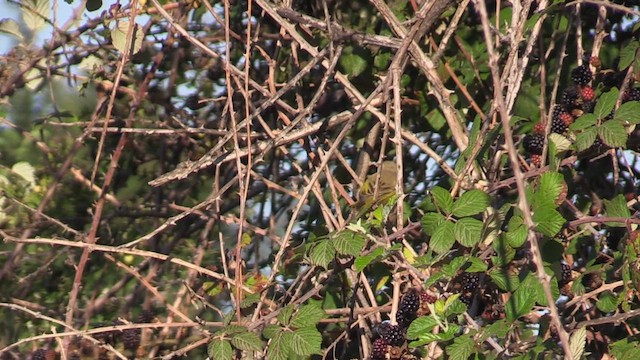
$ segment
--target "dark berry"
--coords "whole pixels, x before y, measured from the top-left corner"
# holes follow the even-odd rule
[[[137,328],[138,329],[127,329],[123,330],[122,339],[125,349],[130,350],[135,350],[139,347],[140,343],[140,337],[141,329]]]
[[[580,93],[577,87],[569,87],[563,91],[562,96],[560,103],[567,109],[573,109],[581,106],[582,100],[580,97]]]
[[[624,94],[623,99],[624,102],[631,101],[640,101],[640,89],[638,88],[631,88]]]
[[[531,154],[535,154],[539,155],[542,154],[545,139],[544,135],[536,134],[532,135],[528,135],[524,137],[523,142],[523,146],[526,151]]]
[[[463,273],[461,279],[461,284],[463,292],[472,292],[476,291],[479,287],[480,283],[480,278],[479,273]]]
[[[564,117],[566,116],[562,114],[566,114],[569,115],[569,114],[565,112],[561,112],[558,116],[554,116],[552,119],[551,132],[554,133],[563,134],[567,131],[567,127],[561,116]]]
[[[416,313],[420,306],[420,296],[415,289],[410,289],[403,297],[400,302],[396,316],[396,320],[398,324],[401,328],[407,328],[410,324],[416,317]]]
[[[586,85],[591,81],[593,76],[588,64],[584,64],[572,70],[571,75],[573,82],[577,84],[582,86]]]
[[[388,349],[388,343],[382,338],[377,338],[377,339],[373,341],[371,355],[370,359],[373,360],[381,360],[386,358],[386,354]]]
[[[404,330],[397,325],[392,325],[387,322],[378,325],[376,330],[380,337],[386,341],[386,343],[392,346],[400,346],[404,344],[405,340],[405,334]]]
[[[143,310],[138,317],[138,322],[141,323],[152,323],[156,316],[154,311],[150,310]]]
[[[571,266],[567,264],[563,263],[561,263],[561,274],[560,278],[558,282],[560,286],[562,286],[570,282],[572,278]]]
[[[595,101],[584,101],[582,105],[582,110],[586,113],[591,113],[594,111],[595,107]]]
[[[32,354],[32,360],[46,360],[46,350],[44,349],[36,349]]]

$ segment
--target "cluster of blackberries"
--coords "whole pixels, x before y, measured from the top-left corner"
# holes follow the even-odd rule
[[[388,322],[378,324],[374,329],[374,337],[370,359],[375,360],[387,359],[387,355],[392,359],[409,359],[411,355],[406,353],[405,344],[407,340],[406,335],[406,331],[413,320],[420,316],[429,314],[429,309],[428,304],[436,303],[437,297],[421,289],[412,288],[401,298],[396,316],[397,325],[392,325]]]
[[[460,296],[459,298],[465,305],[470,306],[475,296],[480,288],[480,273],[467,272],[463,272],[457,276],[454,280],[455,285],[460,291]]]

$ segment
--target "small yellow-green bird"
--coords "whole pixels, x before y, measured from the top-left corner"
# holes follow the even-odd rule
[[[373,174],[367,176],[360,189],[358,195],[358,201],[352,206],[358,210],[358,217],[365,213],[372,207],[383,203],[396,194],[397,174],[397,168],[395,162],[391,161],[384,161],[381,165],[378,172]],[[377,192],[375,188],[377,182],[378,185]],[[379,181],[378,178],[378,174],[379,172]]]

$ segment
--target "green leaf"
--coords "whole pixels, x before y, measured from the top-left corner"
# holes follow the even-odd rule
[[[454,232],[455,225],[450,221],[445,221],[441,226],[436,229],[433,234],[430,240],[429,244],[432,250],[437,253],[443,253],[449,251],[453,245],[455,241],[455,237]]]
[[[11,169],[13,173],[18,175],[28,182],[31,186],[35,185],[36,181],[35,176],[35,169],[32,165],[27,162],[18,162],[13,165]]]
[[[476,353],[475,343],[469,334],[464,334],[454,339],[454,343],[446,347],[446,352],[451,360],[467,360],[472,354]]]
[[[24,22],[30,30],[36,32],[46,25],[45,19],[50,19],[51,10],[50,1],[48,0],[25,0],[21,2],[24,5],[20,7],[22,15]]]
[[[625,46],[620,50],[620,60],[618,66],[618,70],[623,70],[628,68],[636,58],[636,54],[637,50],[640,46],[640,44],[636,39]]]
[[[18,40],[22,41],[24,38],[20,29],[20,28],[19,24],[15,21],[11,19],[6,19],[6,18],[0,20],[0,33],[8,34],[13,36],[17,38]]]
[[[389,66],[391,58],[391,53],[385,51],[378,54],[374,57],[374,67],[379,70],[383,70],[388,68],[387,67]]]
[[[454,204],[453,199],[451,195],[448,191],[441,187],[435,185],[430,191],[430,193],[433,198],[435,205],[440,209],[446,213],[451,213]]]
[[[536,210],[532,217],[538,231],[547,236],[552,237],[556,235],[561,229],[565,222],[565,220],[559,212],[552,208],[546,207]]]
[[[593,114],[591,113],[586,113],[575,120],[573,124],[570,125],[570,130],[575,131],[585,130],[586,129],[595,126],[597,123],[598,118]]]
[[[439,323],[432,317],[428,316],[421,316],[411,322],[406,335],[407,339],[421,339],[423,335],[431,332]]]
[[[536,192],[540,195],[545,199],[545,205],[550,205],[551,207],[555,207],[555,203],[560,194],[564,189],[564,180],[563,176],[559,173],[555,172],[546,172],[541,175],[540,179],[539,186]]]
[[[329,264],[332,262],[336,255],[336,251],[333,245],[333,242],[328,239],[323,239],[325,240],[320,240],[316,243],[312,244],[312,248],[309,254],[309,259],[311,264],[323,267],[323,268],[327,269]]]
[[[587,334],[586,327],[582,327],[577,329],[573,332],[569,341],[569,346],[572,351],[572,356],[573,354],[572,360],[580,360],[583,355],[586,343]]]
[[[231,344],[238,349],[245,351],[260,351],[263,349],[263,345],[262,341],[258,335],[252,332],[246,332],[240,333],[234,336],[231,341]]]
[[[605,199],[604,204],[607,216],[610,217],[630,218],[631,214],[626,201],[624,195],[620,194],[610,200]],[[626,225],[623,223],[607,223],[607,225],[612,226],[617,226],[622,227]]]
[[[624,147],[626,144],[628,135],[622,122],[614,120],[611,120],[606,122],[598,128],[598,133],[603,141],[603,142],[612,147]]]
[[[483,223],[479,220],[472,218],[462,218],[455,223],[454,230],[454,235],[456,240],[462,245],[468,247],[472,247],[480,242],[483,228]]]
[[[211,340],[207,348],[207,352],[208,356],[212,359],[216,359],[225,360],[227,359],[232,360],[233,358],[233,350],[229,341],[217,338]]]
[[[385,253],[384,248],[380,247],[376,247],[378,248],[373,249],[369,254],[357,257],[355,260],[354,265],[356,272],[360,272],[364,270],[368,265],[379,257],[380,257]]]
[[[494,283],[502,290],[509,292],[513,292],[518,289],[520,285],[520,281],[518,276],[514,274],[509,273],[506,269],[493,268],[488,274]]]
[[[267,358],[270,360],[288,360],[290,357],[291,349],[290,345],[292,341],[292,336],[291,332],[287,331],[281,331],[273,337],[271,342],[269,343],[269,347],[267,353]],[[211,359],[217,359],[216,357]]]
[[[604,313],[609,313],[613,312],[617,309],[618,305],[618,300],[616,296],[609,291],[605,291],[599,295],[598,300],[596,304],[597,308]]]
[[[609,115],[613,109],[618,98],[619,94],[619,90],[614,87],[609,91],[601,95],[597,102],[594,110],[594,114],[598,119],[602,119]]]
[[[640,124],[640,101],[631,101],[624,103],[619,107],[614,116],[614,120],[624,121],[628,122],[632,124]]]
[[[427,212],[422,218],[421,222],[424,230],[428,235],[432,235],[437,228],[440,227],[442,223],[446,221],[446,218],[442,214],[435,212]]]
[[[363,234],[346,229],[339,231],[333,239],[333,244],[335,249],[339,254],[344,255],[349,255],[356,256],[360,254],[365,246],[366,240]]]
[[[320,320],[325,317],[325,313],[318,303],[310,303],[299,308],[297,312],[293,316],[291,320],[290,326],[297,328],[309,327],[316,326]]]
[[[443,266],[442,267],[439,273],[439,274],[443,274],[445,276],[450,278],[454,276],[462,266],[463,265],[467,262],[467,258],[460,256],[456,257],[454,257],[449,263]]]
[[[591,127],[582,132],[577,134],[575,142],[577,151],[584,151],[592,146],[596,138],[598,130],[597,127]]]
[[[126,49],[127,39],[129,35],[129,31],[130,23],[127,21],[118,21],[115,28],[111,32],[112,42],[115,48],[122,53],[124,53]],[[141,49],[144,36],[143,32],[141,27],[137,23],[133,25],[132,33],[132,37],[129,50],[129,55],[134,55]]]
[[[284,325],[289,325],[290,322],[294,311],[294,308],[292,304],[289,304],[281,309],[280,313],[277,316],[277,318],[280,323]]]
[[[301,356],[306,356],[314,354],[322,354],[321,350],[322,336],[315,327],[308,327],[304,328],[298,329],[293,332],[292,340],[294,340],[289,344],[294,353]]]
[[[344,53],[340,58],[340,62],[346,73],[352,77],[356,77],[363,73],[366,69],[368,64],[367,61],[360,56],[356,54],[352,53]]]
[[[478,214],[486,210],[490,203],[489,196],[482,191],[478,190],[470,190],[461,195],[460,197],[454,204],[451,211],[455,216],[460,217],[470,216]]]
[[[467,260],[470,265],[464,270],[467,272],[485,272],[488,268],[487,262],[476,257],[471,257]]]
[[[526,286],[520,286],[513,294],[505,306],[506,314],[507,318],[511,321],[515,321],[520,317],[524,315],[529,313],[532,309],[536,302],[536,295],[535,291],[531,288]]]
[[[280,326],[275,324],[270,324],[266,326],[265,327],[262,333],[265,338],[270,339],[275,338],[278,334],[282,333],[284,329]]]
[[[553,133],[549,134],[550,145],[552,144],[555,146],[556,152],[562,152],[570,150],[572,145],[571,141],[564,136],[556,133]]]

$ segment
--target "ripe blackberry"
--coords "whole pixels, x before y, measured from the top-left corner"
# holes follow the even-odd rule
[[[588,64],[584,64],[579,66],[571,71],[571,76],[574,83],[584,86],[591,82],[593,76]]]
[[[388,349],[388,343],[382,338],[378,338],[373,341],[372,348],[372,350],[370,358],[372,360],[381,360],[386,358],[386,354]]]
[[[125,349],[134,351],[139,347],[140,343],[140,337],[141,329],[123,329],[122,339]]]
[[[36,350],[32,353],[32,360],[46,360],[46,350],[41,348]]]
[[[567,130],[567,126],[561,117],[565,117],[565,115],[560,115],[562,114],[566,114],[568,113],[564,112],[557,115],[559,116],[554,116],[552,119],[551,132],[553,133],[564,134]]]
[[[463,273],[461,280],[461,284],[463,292],[472,292],[476,291],[479,287],[480,283],[480,278],[479,273]]]
[[[141,323],[152,323],[156,316],[154,311],[152,310],[143,310],[138,317],[138,322]]]
[[[396,320],[398,324],[401,328],[407,328],[410,324],[416,317],[416,313],[420,306],[420,297],[418,293],[415,289],[410,289],[403,297],[400,303],[396,316]]]
[[[580,88],[580,95],[583,101],[583,103],[593,101],[595,97],[595,93],[594,89],[590,86],[587,85]]]
[[[535,134],[533,135],[528,135],[524,137],[523,142],[523,146],[526,151],[531,154],[538,155],[542,154],[545,139],[544,135]]]
[[[380,337],[385,340],[385,342],[391,346],[402,346],[405,341],[405,334],[404,330],[397,325],[392,325],[387,322],[378,325],[376,330]]]
[[[561,276],[557,283],[561,286],[562,286],[570,282],[572,278],[571,266],[567,264],[563,263],[561,263]]]
[[[593,112],[595,108],[595,101],[585,101],[584,103],[583,101],[582,108],[583,112],[588,113],[593,113]]]
[[[560,103],[562,105],[567,109],[572,109],[581,107],[582,100],[580,96],[580,92],[577,87],[572,86],[568,88],[563,91]]]
[[[623,97],[623,101],[625,102],[630,101],[640,101],[640,89],[638,88],[632,88],[625,92],[625,93]]]
[[[429,315],[430,313],[429,304],[434,304],[437,300],[437,296],[429,293],[428,292],[423,290],[419,293],[420,299],[420,306],[417,312],[417,315],[420,316]]]

